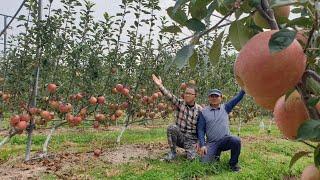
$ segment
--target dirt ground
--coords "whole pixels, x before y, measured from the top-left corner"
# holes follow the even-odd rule
[[[63,179],[90,179],[90,177],[79,177],[75,171],[86,172],[91,171],[87,168],[100,167],[105,167],[105,165],[117,165],[125,163],[136,162],[145,158],[149,158],[153,159],[160,158],[169,150],[168,146],[166,142],[158,142],[160,143],[136,144],[118,146],[114,148],[102,149],[102,154],[98,157],[94,156],[93,150],[88,152],[63,152],[59,154],[52,154],[45,158],[40,158],[32,160],[28,162],[23,162],[23,156],[12,159],[0,165],[0,179],[6,180],[8,179],[12,180],[19,179],[38,179],[45,174],[51,174]],[[259,137],[259,138],[253,136],[241,137],[243,145],[252,143],[258,140],[267,141],[271,141],[275,139],[270,136]],[[110,127],[100,130],[115,130],[119,131],[120,127]],[[40,134],[46,134],[49,129],[36,132]],[[105,172],[106,176],[112,175],[112,173],[118,173],[116,172]],[[59,133],[63,133],[65,129],[58,129]],[[178,153],[183,154],[181,149]],[[137,126],[136,128],[145,128]]]
[[[118,165],[124,163],[136,162],[145,158],[161,158],[168,150],[168,145],[164,142],[159,143],[141,144],[125,145],[102,150],[102,154],[98,157],[94,156],[93,151],[81,153],[66,152],[59,154],[54,154],[50,155],[46,158],[36,159],[26,163],[23,162],[23,157],[18,157],[0,165],[0,177],[5,180],[10,179],[10,180],[21,179],[38,179],[43,174],[53,174],[61,179],[91,179],[88,177],[80,177],[74,174],[74,169],[78,169],[80,171],[87,171],[87,168],[96,166],[103,166],[103,164],[107,164]],[[251,143],[258,140],[256,137],[242,137],[243,144]],[[261,139],[267,141],[272,140],[271,136],[267,136]],[[181,155],[182,150],[178,151]],[[109,175],[110,171],[106,174]]]
[[[73,174],[72,170],[76,168],[81,171],[81,170],[85,171],[87,167],[94,167],[94,163],[98,164],[112,164],[116,165],[118,164],[138,161],[145,158],[158,158],[167,151],[168,145],[164,143],[153,143],[151,144],[143,144],[125,145],[110,149],[105,149],[99,157],[94,156],[94,152],[76,153],[65,153],[50,155],[46,158],[32,160],[32,161],[24,163],[22,157],[17,158],[0,165],[0,175],[1,179],[5,180],[10,179],[10,180],[21,179],[39,179],[40,174],[53,174],[57,176],[62,179],[87,179],[87,177],[79,177]]]

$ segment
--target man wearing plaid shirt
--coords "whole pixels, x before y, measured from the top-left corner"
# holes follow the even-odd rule
[[[167,132],[168,143],[171,150],[165,157],[165,160],[173,160],[176,156],[176,146],[183,148],[186,152],[187,158],[191,160],[196,157],[196,152],[195,147],[197,143],[197,131],[196,129],[198,113],[201,111],[201,106],[195,103],[196,96],[197,94],[197,90],[195,86],[188,86],[185,91],[183,99],[179,99],[174,95],[169,92],[162,84],[162,80],[154,75],[152,75],[153,80],[162,92],[176,107],[176,119],[175,124],[168,125]]]

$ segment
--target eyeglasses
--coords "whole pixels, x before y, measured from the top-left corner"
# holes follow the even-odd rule
[[[183,94],[190,96],[193,95],[197,95],[192,93],[187,92]]]
[[[216,98],[220,97],[220,96],[216,94],[211,94],[213,95],[209,95],[209,97]]]

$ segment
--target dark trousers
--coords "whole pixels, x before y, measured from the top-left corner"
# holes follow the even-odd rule
[[[226,151],[231,150],[231,157],[229,163],[230,166],[233,166],[237,164],[241,149],[241,141],[239,137],[233,136],[226,136],[216,142],[208,143],[206,144],[207,150],[207,154],[202,157],[202,161],[205,162],[210,162],[219,159],[222,151]]]
[[[178,127],[174,124],[170,125],[169,125],[167,129],[167,133],[168,143],[170,148],[172,152],[176,152],[176,146],[185,149],[186,154],[188,159],[192,160],[196,157],[197,153],[196,155],[195,145],[197,142],[196,135],[193,139],[193,137],[189,137],[184,133],[182,133]]]

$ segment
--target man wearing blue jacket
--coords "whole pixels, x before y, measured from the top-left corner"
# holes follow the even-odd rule
[[[238,165],[238,159],[240,154],[241,146],[241,141],[239,137],[233,136],[230,134],[229,123],[229,114],[232,110],[242,99],[245,94],[246,93],[242,90],[232,99],[226,103],[222,103],[222,92],[217,89],[213,89],[208,92],[209,107],[207,106],[199,113],[197,127],[197,133],[199,141],[200,151],[201,158],[203,162],[219,161],[221,152],[231,150],[231,157],[229,163],[231,170],[236,172],[240,171],[240,167]],[[204,140],[206,135],[206,141]]]

